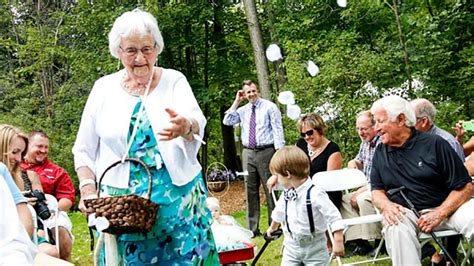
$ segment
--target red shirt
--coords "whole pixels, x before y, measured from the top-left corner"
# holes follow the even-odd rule
[[[59,199],[64,198],[71,200],[74,205],[75,199],[75,190],[71,178],[65,169],[62,168],[46,159],[43,164],[36,165],[32,165],[26,162],[21,163],[21,168],[25,170],[30,170],[35,172],[39,177],[44,193],[51,194],[59,201]]]

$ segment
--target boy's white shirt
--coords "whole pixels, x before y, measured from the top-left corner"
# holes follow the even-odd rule
[[[307,191],[313,183],[309,177],[302,185],[295,189],[297,194],[297,200],[288,200],[287,213],[288,221],[291,232],[296,235],[311,235],[306,204]],[[328,223],[333,224],[334,222],[342,220],[340,212],[330,200],[326,192],[315,186],[311,190],[310,194],[315,230],[321,233],[326,231]],[[274,221],[280,223],[285,222],[285,205],[284,194],[282,194],[276,204],[271,216]],[[333,232],[339,230],[343,229],[342,223],[332,227]],[[286,224],[282,224],[282,227],[286,235],[288,233]]]

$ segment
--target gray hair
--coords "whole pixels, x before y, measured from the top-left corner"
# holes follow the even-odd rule
[[[363,117],[364,116],[370,119],[371,124],[372,128],[375,124],[375,120],[373,115],[369,110],[366,110],[359,112],[356,117],[357,120],[359,117]]]
[[[414,109],[415,114],[417,119],[423,117],[427,117],[431,126],[434,122],[436,114],[436,109],[434,105],[428,100],[423,98],[419,98],[412,101],[411,100],[411,104]]]
[[[109,49],[112,56],[119,59],[119,53],[120,43],[122,38],[126,38],[133,33],[138,33],[142,36],[146,35],[151,34],[156,43],[157,47],[158,55],[161,53],[164,46],[163,38],[159,29],[156,19],[149,13],[145,11],[138,9],[134,9],[133,11],[129,11],[124,13],[119,17],[115,21],[111,30],[108,35],[109,41]]]
[[[382,98],[373,103],[371,110],[372,114],[374,114],[376,110],[380,108],[384,109],[387,113],[390,121],[395,121],[398,116],[402,113],[406,116],[405,123],[406,127],[413,127],[416,121],[416,117],[413,109],[410,103],[406,100],[399,96],[395,95],[391,95]]]

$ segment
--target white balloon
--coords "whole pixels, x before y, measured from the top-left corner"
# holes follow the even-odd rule
[[[278,60],[282,58],[281,51],[278,45],[274,44],[270,44],[266,51],[266,56],[269,61],[273,62]]]
[[[301,110],[299,106],[294,104],[292,104],[287,106],[287,115],[290,119],[294,120],[298,119],[301,113]]]
[[[283,91],[282,93],[281,91],[278,97],[278,101],[282,104],[288,105],[295,104],[294,95],[291,91]]]
[[[345,0],[337,0],[337,4],[341,7],[343,8],[347,6],[347,1]]]
[[[319,67],[312,61],[310,59],[308,62],[307,70],[312,77],[313,75],[313,77],[317,75],[320,71]]]

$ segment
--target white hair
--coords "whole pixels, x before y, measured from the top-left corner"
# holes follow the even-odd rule
[[[396,95],[391,95],[382,98],[373,103],[371,110],[372,114],[374,114],[376,110],[380,108],[384,109],[387,113],[390,121],[395,121],[398,116],[402,113],[405,115],[405,125],[408,127],[413,127],[416,122],[416,117],[413,108],[409,102],[401,97]]]
[[[430,125],[433,124],[436,116],[436,109],[434,105],[428,100],[423,98],[419,98],[414,100],[413,101],[412,99],[411,104],[414,109],[415,114],[417,119],[423,117],[427,117],[428,120]]]
[[[221,210],[220,206],[219,201],[217,198],[213,197],[209,197],[205,199],[209,209],[217,209],[219,211]]]
[[[156,43],[157,47],[158,55],[161,53],[164,46],[163,38],[159,29],[156,19],[149,13],[145,11],[138,9],[134,9],[133,11],[129,11],[124,13],[119,17],[115,21],[111,30],[108,35],[109,43],[109,49],[112,56],[119,59],[119,49],[122,38],[127,38],[133,33],[137,33],[143,36],[151,34]]]

